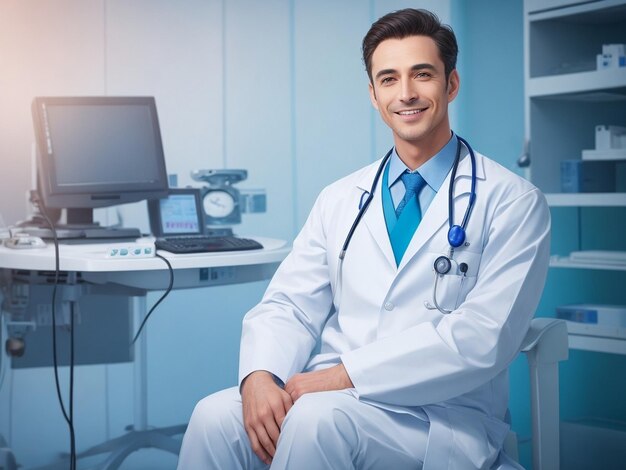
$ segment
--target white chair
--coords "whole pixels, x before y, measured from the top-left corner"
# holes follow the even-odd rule
[[[536,318],[531,321],[530,328],[522,344],[521,351],[526,353],[529,365],[531,397],[532,431],[532,450],[533,470],[556,470],[560,469],[559,442],[559,428],[560,424],[559,409],[559,381],[558,368],[559,362],[568,359],[568,336],[566,322],[562,320],[547,318]],[[507,438],[504,447],[506,454],[518,461],[517,437],[512,431]]]

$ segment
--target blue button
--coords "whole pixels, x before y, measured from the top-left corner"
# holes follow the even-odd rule
[[[129,255],[128,254],[128,250],[126,249],[121,249],[120,251],[120,255],[123,256]]]

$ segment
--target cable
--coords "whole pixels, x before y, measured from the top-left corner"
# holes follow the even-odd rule
[[[166,264],[168,268],[170,277],[169,284],[165,292],[151,308],[146,315],[143,320],[140,326],[131,343],[131,346],[134,345],[146,323],[148,319],[159,304],[168,296],[171,291],[173,287],[174,277],[174,272],[172,267],[169,261],[164,257],[156,253],[155,256],[162,259]]]
[[[56,230],[45,209],[42,203],[38,203],[38,208],[50,228],[52,233],[55,251],[55,273],[52,297],[52,324],[53,364],[55,381],[57,396],[63,416],[68,425],[70,436],[70,470],[76,470],[76,460],[75,433],[73,419],[73,388],[74,358],[74,321],[73,302],[70,303],[70,327],[71,331],[70,346],[70,372],[69,415],[66,410],[61,393],[58,369],[57,345],[56,330],[56,300],[60,275],[60,264],[59,243]],[[42,201],[41,194],[38,201]]]
[[[74,374],[75,330],[75,317],[74,312],[75,302],[71,300],[70,305],[70,378],[69,401],[69,413],[70,421],[72,424],[70,430],[71,436],[70,443],[71,447],[70,452],[70,470],[76,470],[76,448],[74,422]]]
[[[4,345],[5,343],[5,331],[7,332],[6,337],[8,337],[8,333],[5,321],[5,315],[0,309],[0,345],[2,345],[2,351],[0,351],[0,355],[3,355],[0,358],[0,392],[3,386],[6,375],[6,372],[10,359],[9,355],[5,351]]]

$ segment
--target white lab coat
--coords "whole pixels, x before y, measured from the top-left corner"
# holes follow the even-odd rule
[[[467,226],[467,244],[455,250],[452,273],[439,280],[437,295],[440,306],[454,311],[447,315],[426,306],[433,304],[434,260],[447,251],[449,175],[427,210],[398,268],[395,263],[383,215],[381,192],[379,187],[352,240],[343,264],[340,286],[337,274],[340,249],[355,218],[363,191],[369,191],[379,161],[327,186],[319,196],[290,253],[278,269],[261,303],[250,311],[244,318],[240,362],[240,381],[255,370],[268,370],[284,382],[300,371],[320,369],[342,361],[355,387],[354,395],[377,406],[419,416],[430,421],[429,441],[423,469],[494,468],[503,462],[499,452],[509,427],[504,421],[508,400],[508,366],[516,356],[540,297],[546,277],[549,255],[550,215],[544,196],[532,184],[477,153],[476,201]],[[459,225],[467,206],[471,177],[470,159],[466,156],[459,164],[454,189],[454,221]],[[469,267],[464,277],[457,266],[464,261]]]

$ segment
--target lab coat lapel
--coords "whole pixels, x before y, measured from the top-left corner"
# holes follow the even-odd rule
[[[384,218],[382,203],[382,192],[380,189],[382,182],[382,175],[374,192],[374,197],[362,220],[363,224],[367,227],[372,237],[388,262],[395,268],[396,265]],[[357,184],[358,188],[362,191],[369,192],[376,172],[382,160],[379,160],[375,166],[374,164],[371,168]]]
[[[428,208],[409,245],[398,267],[399,273],[407,264],[440,229],[444,224],[448,225],[448,193],[451,170]],[[467,207],[471,186],[471,164],[469,154],[460,161],[455,179],[454,194],[455,219],[454,223],[460,224]],[[476,154],[476,170],[477,180],[485,179],[484,168],[481,156]],[[442,248],[448,248],[447,238],[443,237],[441,241]]]

